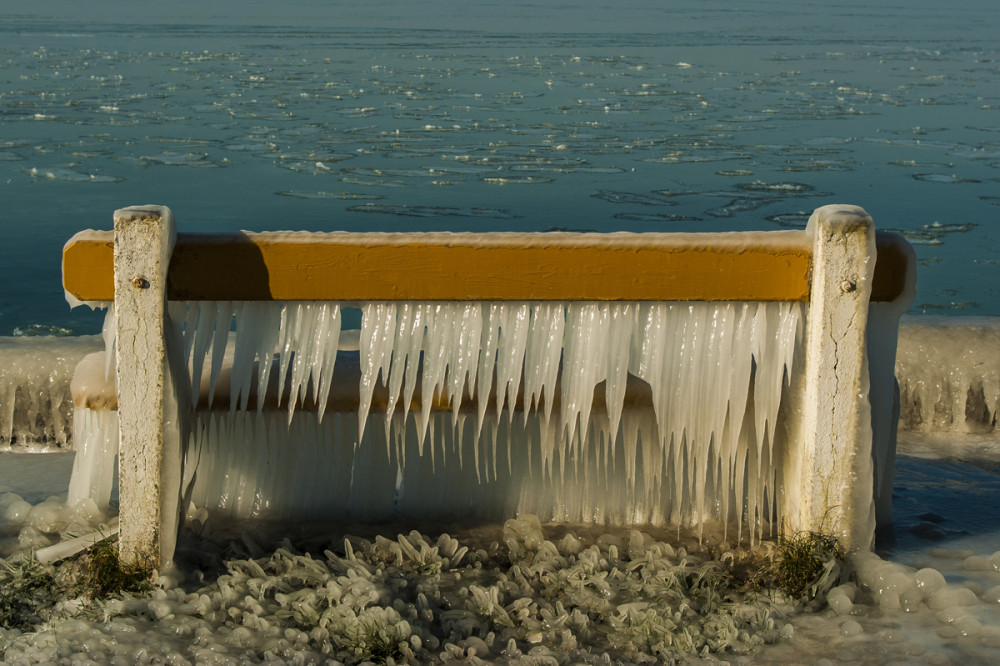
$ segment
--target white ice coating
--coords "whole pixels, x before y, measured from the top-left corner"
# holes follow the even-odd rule
[[[171,305],[172,325],[180,330],[194,386],[190,405],[196,411],[183,472],[190,502],[235,517],[346,517],[373,519],[402,515],[499,518],[527,511],[548,520],[621,524],[737,524],[739,537],[757,538],[780,522],[776,446],[784,446],[778,414],[799,343],[805,307],[787,303],[374,303],[361,305],[359,408],[324,415],[341,337],[340,305],[331,303],[200,303]],[[115,456],[108,431],[118,431],[106,414],[79,408],[78,436],[91,442],[82,448],[71,492],[106,506],[108,474]],[[379,427],[365,427],[377,386]],[[228,412],[215,392],[228,371]],[[315,406],[318,414],[300,413],[306,404]]]
[[[100,510],[107,510],[110,502],[117,468],[115,462],[118,453],[119,439],[119,425],[117,410],[76,408],[73,415],[73,429],[77,444],[72,474],[67,496],[67,505],[72,506],[86,499],[92,500]]]
[[[1000,320],[992,318],[921,317],[904,320],[899,333],[899,344],[896,360],[896,373],[900,390],[900,428],[925,432],[985,433],[996,431],[997,412],[1000,407]]]
[[[346,517],[373,519],[402,515],[499,518],[527,511],[548,520],[625,524],[738,524],[740,537],[758,538],[780,522],[776,445],[784,447],[778,414],[800,341],[805,306],[786,303],[363,303],[359,342],[360,377],[357,409],[324,415],[342,332],[339,303],[199,303],[171,305],[172,322],[181,332],[192,379],[193,432],[185,453],[184,478],[194,504],[237,517]],[[73,491],[102,503],[107,483],[99,474]],[[91,455],[114,455],[102,446],[88,447],[79,464],[82,470],[92,469]],[[228,413],[215,391],[229,370]],[[376,394],[379,427],[366,427]],[[94,414],[80,417],[85,429],[99,433]],[[303,405],[316,406],[316,415],[301,412]]]
[[[69,385],[77,363],[87,354],[100,349],[101,341],[97,336],[51,338],[41,337],[0,337],[0,447],[28,448],[34,446],[66,446],[71,435],[73,401]]]

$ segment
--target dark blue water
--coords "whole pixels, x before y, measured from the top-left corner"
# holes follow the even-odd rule
[[[901,230],[917,246],[920,276],[915,312],[1000,315],[996,276],[1000,203],[1000,51],[994,38],[1000,10],[993,2],[896,2],[864,3],[687,1],[447,2],[348,3],[344,2],[72,2],[44,0],[0,10],[0,318],[0,335],[41,330],[97,331],[98,315],[69,311],[62,299],[59,265],[62,244],[78,228],[109,228],[114,208],[155,202],[173,207],[181,230],[235,229],[396,230],[732,230],[801,227],[815,206],[837,202],[864,205],[880,227]]]

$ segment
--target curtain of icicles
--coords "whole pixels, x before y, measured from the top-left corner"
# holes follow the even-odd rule
[[[199,303],[170,305],[173,324],[181,329],[193,386],[194,427],[184,460],[189,499],[213,512],[236,517],[339,519],[377,519],[392,516],[499,519],[524,511],[548,520],[621,524],[735,525],[741,539],[773,532],[780,507],[783,432],[778,414],[803,327],[803,305],[786,303],[363,303],[361,331],[341,331],[342,305],[334,303]]]

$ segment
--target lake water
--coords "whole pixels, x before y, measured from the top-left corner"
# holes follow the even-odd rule
[[[79,228],[109,228],[114,208],[156,202],[173,207],[181,230],[543,230],[552,228],[637,231],[774,229],[801,226],[815,206],[836,202],[862,204],[881,227],[903,231],[918,248],[921,286],[912,312],[1000,315],[1000,294],[995,286],[1000,165],[1000,52],[994,39],[1000,8],[990,0],[887,2],[652,0],[477,3],[448,0],[368,4],[318,0],[281,3],[225,0],[154,2],[40,0],[3,9],[0,25],[0,198],[0,333],[97,332],[99,315],[69,311],[61,297],[59,258],[63,242]]]

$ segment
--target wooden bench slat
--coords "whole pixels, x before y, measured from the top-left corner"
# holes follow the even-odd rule
[[[315,234],[239,234],[217,235],[179,234],[170,266],[168,296],[171,300],[315,300],[370,301],[386,300],[459,301],[616,300],[630,301],[723,300],[800,301],[808,299],[811,245],[804,233],[792,231],[757,234]],[[69,241],[64,251],[64,288],[81,301],[113,300],[113,236],[100,237],[91,232],[86,237]]]
[[[304,300],[371,301],[388,300],[535,301],[539,300],[632,301],[806,301],[809,295],[811,243],[803,231],[712,234],[343,234],[179,234],[170,267],[168,297],[172,300]],[[64,288],[80,301],[109,301],[113,299],[113,232],[89,232],[69,240],[63,254]],[[905,284],[905,257],[897,235],[880,232],[872,301],[892,301]]]

